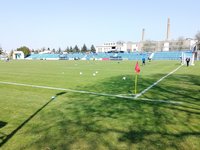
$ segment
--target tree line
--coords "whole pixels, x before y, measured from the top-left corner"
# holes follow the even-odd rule
[[[199,50],[200,50],[200,30],[195,36],[195,37],[197,40],[198,41],[196,47],[197,45],[196,49]]]
[[[84,44],[80,49],[77,45],[73,46],[75,47],[69,46],[65,49],[58,48],[57,51],[54,47],[53,49],[47,48],[43,48],[38,50],[34,50],[34,49],[30,51],[36,54],[41,52],[48,51],[49,51],[54,54],[62,54],[63,52],[72,53],[84,53],[91,52],[95,53],[96,51],[95,47],[94,46],[93,44],[90,48],[86,48],[88,47]]]
[[[37,54],[41,52],[47,51],[52,54],[63,54],[64,52],[67,53],[91,53],[89,52],[95,53],[96,51],[94,44],[93,46],[92,44],[90,48],[86,48],[88,47],[84,44],[80,49],[76,44],[73,48],[72,46],[68,47],[67,48],[63,50],[60,48],[59,48],[56,50],[55,48],[51,49],[49,48],[45,48],[34,50],[35,49],[30,49],[26,46],[22,46],[22,47],[16,49],[17,51],[21,51],[23,52],[25,57],[29,56],[32,53]],[[11,57],[12,55],[13,51],[11,51],[10,54]],[[1,48],[0,51],[1,53]]]

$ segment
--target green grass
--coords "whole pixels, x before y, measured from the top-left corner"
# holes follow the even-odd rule
[[[26,87],[13,85],[0,84],[0,143],[4,142],[0,149],[6,150],[39,149],[87,149],[91,150],[96,149],[102,150],[111,149],[182,149],[186,150],[190,149],[199,149],[200,145],[200,69],[200,62],[196,62],[195,66],[188,67],[184,66],[176,72],[163,80],[157,85],[144,94],[142,98],[161,100],[183,102],[180,105],[127,99],[78,93],[63,91]],[[95,92],[99,93],[120,94],[130,94],[134,89],[134,70],[135,62],[131,61],[124,61],[119,63],[114,61],[14,61],[9,62],[0,62],[0,81],[14,82],[19,83],[65,88]],[[175,61],[153,61],[145,66],[141,66],[141,72],[138,79],[138,92],[142,91],[167,74],[179,66],[179,62]],[[24,125],[18,128],[27,118],[31,118]],[[57,95],[56,99],[51,102],[51,96]],[[95,77],[91,75],[98,70],[98,72]],[[39,109],[49,101],[48,105],[41,109]],[[38,113],[32,118],[29,117],[38,111]],[[121,80],[125,76],[127,80]]]

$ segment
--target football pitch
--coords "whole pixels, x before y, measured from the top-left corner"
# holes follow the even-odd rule
[[[136,61],[34,61],[14,61],[6,62],[0,61],[0,149],[4,150],[41,149],[48,150],[59,149],[92,150],[96,149],[103,150],[111,149],[115,150],[128,149],[175,149],[194,150],[199,149],[200,145],[200,62],[195,62],[195,66],[181,66],[179,61],[157,61],[147,62],[145,66],[140,66],[141,71],[138,76],[137,95],[134,94],[135,68]]]

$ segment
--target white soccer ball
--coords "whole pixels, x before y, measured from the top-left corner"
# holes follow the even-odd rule
[[[96,73],[97,75],[98,71],[96,71]]]
[[[52,96],[51,99],[55,99],[55,96]]]
[[[94,74],[93,72],[93,76],[96,76],[95,72]]]
[[[121,78],[124,80],[126,80],[126,77]]]
[[[80,75],[82,75],[82,72],[80,72]]]

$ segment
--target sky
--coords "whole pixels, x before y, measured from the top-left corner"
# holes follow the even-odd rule
[[[136,42],[141,40],[142,30],[145,27],[145,40],[163,40],[166,38],[167,20],[170,17],[171,25],[170,39],[176,39],[182,36],[188,38],[194,38],[195,34],[200,30],[200,21],[199,17],[200,13],[199,8],[200,4],[200,0],[0,0],[0,46],[7,51],[18,48],[25,45],[31,49],[52,48],[58,49],[59,47],[64,50],[68,46],[75,46],[76,44],[80,47],[85,43],[89,48],[92,44],[96,45],[100,45],[105,42],[114,42],[119,40]]]

